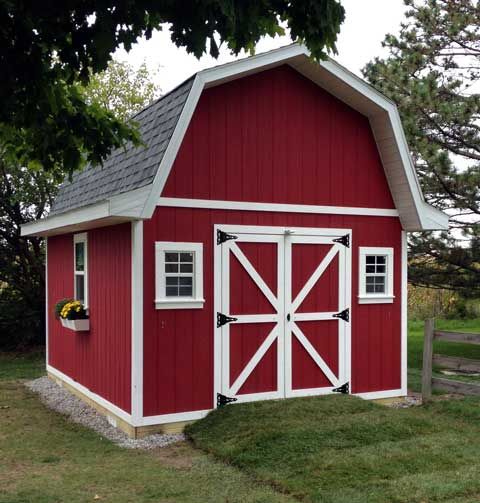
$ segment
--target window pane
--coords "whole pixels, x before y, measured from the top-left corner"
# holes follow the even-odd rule
[[[166,277],[166,286],[173,286],[177,287],[179,282],[179,278],[177,277]]]
[[[383,284],[376,284],[375,287],[375,293],[385,293],[385,285]]]
[[[181,277],[179,278],[180,282],[180,286],[192,286],[192,277]]]
[[[180,272],[185,273],[192,273],[193,271],[193,263],[183,263],[181,264],[180,265]]]
[[[375,264],[375,256],[371,255],[367,255],[366,258],[366,263],[369,264]]]
[[[165,262],[178,262],[178,260],[179,254],[176,252],[165,252]]]
[[[180,261],[182,262],[193,263],[193,253],[191,252],[186,252],[184,253],[180,253]]]
[[[80,300],[83,304],[85,301],[85,277],[82,275],[75,275],[75,294],[76,300]]]
[[[377,264],[385,264],[386,262],[386,257],[384,256],[377,256]]]
[[[386,266],[384,265],[377,265],[376,267],[376,271],[377,273],[381,273],[384,274],[386,270]]]
[[[84,271],[84,255],[85,243],[81,242],[77,242],[79,243],[75,243],[75,270],[78,271]]]
[[[366,287],[366,293],[374,293],[375,291],[375,286],[372,284],[367,284]]]
[[[165,272],[168,273],[178,273],[178,264],[176,263],[166,263],[165,266]]]
[[[193,290],[192,286],[183,286],[185,287],[180,287],[180,296],[187,296],[192,297],[193,295]]]
[[[371,276],[367,276],[366,279],[366,284],[368,285],[372,284],[373,286],[375,278],[376,277]]]
[[[375,273],[375,265],[367,265],[366,268],[366,273]]]
[[[166,297],[177,297],[178,295],[178,287],[166,287]]]

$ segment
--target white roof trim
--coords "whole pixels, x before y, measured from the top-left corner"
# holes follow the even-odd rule
[[[151,191],[151,187],[147,186],[139,189],[114,196],[108,200],[47,217],[21,226],[21,236],[38,235],[46,236],[71,232],[76,232],[92,228],[106,226],[133,220],[138,219],[144,204],[145,199]]]
[[[188,98],[152,185],[152,189],[142,213],[142,218],[150,218],[160,197],[180,146],[203,89],[211,87],[283,64],[288,64],[329,92],[363,114],[369,117],[385,170],[390,189],[404,230],[425,230],[448,229],[448,216],[432,208],[437,217],[433,220],[429,207],[424,201],[423,197],[406,141],[396,105],[361,79],[331,60],[316,63],[311,59],[309,51],[302,45],[294,44],[289,46],[202,71],[197,74]]]
[[[448,216],[425,202],[410,154],[396,105],[361,79],[332,60],[317,62],[313,61],[308,50],[303,45],[293,44],[282,48],[201,71],[196,75],[183,109],[152,184],[142,188],[113,197],[106,201],[27,224],[22,227],[22,235],[43,235],[66,232],[72,227],[80,225],[94,227],[93,223],[112,220],[119,221],[151,218],[161,195],[190,122],[203,90],[233,80],[280,65],[288,64],[328,92],[369,118],[391,192],[403,229],[407,231],[430,230],[448,230]]]

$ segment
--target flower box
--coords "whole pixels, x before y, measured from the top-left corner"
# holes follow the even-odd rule
[[[89,319],[79,319],[73,320],[65,319],[61,318],[61,322],[63,327],[67,328],[74,331],[89,331],[90,327],[89,323]]]

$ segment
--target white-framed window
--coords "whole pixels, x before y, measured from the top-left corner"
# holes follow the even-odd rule
[[[393,248],[385,247],[359,247],[359,303],[392,303],[394,298],[393,291],[393,283],[394,255]]]
[[[203,292],[203,243],[155,242],[155,248],[156,276],[155,280],[156,292],[155,305],[157,309],[179,309],[202,308],[204,303]]]
[[[75,299],[81,301],[85,307],[88,307],[88,256],[87,233],[74,234],[74,295]]]

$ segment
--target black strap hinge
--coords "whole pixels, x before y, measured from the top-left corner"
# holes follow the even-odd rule
[[[336,242],[342,244],[346,247],[349,248],[350,246],[350,238],[349,234],[347,234],[339,238],[333,239],[333,242]]]
[[[342,311],[333,315],[334,318],[338,318],[344,320],[345,322],[349,322],[349,308],[347,308]]]
[[[336,388],[332,389],[332,392],[340,393],[344,394],[348,394],[349,392],[349,382],[347,382],[343,384],[343,385]]]
[[[238,238],[238,236],[232,235],[225,232],[219,229],[217,231],[217,245],[219,245],[229,240],[239,239]]]
[[[239,399],[236,398],[228,397],[220,393],[217,393],[217,407],[222,407],[230,403],[235,402]]]
[[[237,318],[228,316],[222,313],[218,312],[217,313],[217,328],[219,328],[224,325],[231,322],[236,321],[239,319]]]

